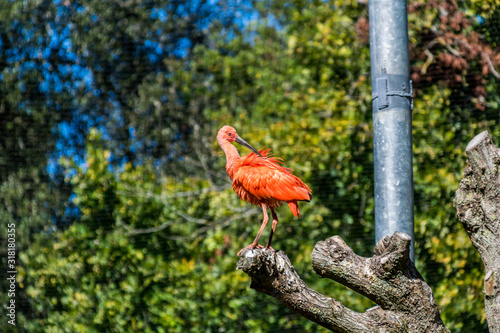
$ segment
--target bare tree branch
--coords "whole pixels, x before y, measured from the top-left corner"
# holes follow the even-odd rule
[[[320,275],[339,282],[375,301],[379,306],[362,313],[352,311],[336,300],[322,295],[309,288],[298,276],[286,255],[282,252],[263,249],[245,250],[237,266],[252,278],[252,288],[272,296],[291,309],[309,319],[335,332],[449,332],[442,322],[439,311],[431,290],[416,269],[409,257],[411,236],[397,231],[394,235],[385,237],[375,246],[375,254],[371,259],[356,255],[338,235],[317,243],[312,254],[313,269]]]
[[[500,79],[500,75],[495,69],[488,54],[485,52],[481,52],[482,55],[484,59],[485,59],[488,66],[492,74],[498,79]]]
[[[340,302],[332,298],[324,296],[308,287],[299,277],[285,253],[280,251],[276,252],[272,250],[260,249],[243,252],[242,257],[238,263],[238,268],[242,270],[252,278],[251,288],[274,297],[283,304],[303,316],[335,332],[400,332],[402,328],[401,323],[380,316],[375,312],[358,313],[347,308]],[[380,330],[374,330],[377,325]]]

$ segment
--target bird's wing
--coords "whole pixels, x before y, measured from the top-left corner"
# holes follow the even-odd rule
[[[270,166],[266,165],[256,165],[258,166],[247,165],[241,166],[234,175],[233,181],[242,186],[252,195],[259,199],[268,199],[272,198],[283,201],[302,200],[310,201],[311,197],[311,192],[308,186],[295,176],[287,169],[274,164]]]

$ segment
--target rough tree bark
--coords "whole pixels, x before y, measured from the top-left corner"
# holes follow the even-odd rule
[[[438,308],[431,291],[409,258],[411,236],[397,231],[394,235],[385,237],[375,246],[375,254],[371,259],[356,255],[338,235],[317,243],[312,254],[313,269],[321,276],[332,279],[345,285],[374,301],[378,305],[362,314],[351,310],[335,299],[322,295],[308,287],[298,276],[288,258],[283,252],[264,249],[247,250],[242,253],[237,266],[250,276],[252,280],[251,287],[259,291],[274,297],[283,304],[303,316],[335,332],[449,332],[442,322]]]
[[[459,217],[473,244],[481,255],[485,270],[484,286],[485,302],[485,308],[490,332],[500,333],[500,171],[500,149],[494,145],[487,131],[485,131],[473,138],[466,148],[466,152],[469,159],[469,163],[464,172],[464,177],[460,184],[455,196],[454,204]]]

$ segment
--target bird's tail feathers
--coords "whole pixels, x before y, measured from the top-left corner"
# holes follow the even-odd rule
[[[292,201],[289,201],[288,204],[290,209],[294,216],[299,217],[300,219],[300,214],[298,204],[296,200]]]

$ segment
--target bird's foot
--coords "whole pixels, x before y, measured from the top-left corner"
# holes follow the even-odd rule
[[[264,248],[269,249],[273,251],[277,251],[275,250],[270,246],[266,245],[266,247]]]
[[[240,255],[244,250],[248,249],[252,249],[252,250],[256,248],[263,248],[263,246],[258,244],[253,243],[245,247],[238,252],[237,256],[241,256]]]
[[[257,244],[251,244],[242,249],[238,252],[237,256],[241,256],[240,255],[244,250],[248,249],[252,249],[252,250],[256,248],[264,248],[264,246]],[[271,247],[266,245],[265,249],[271,249],[269,250],[276,251]]]

